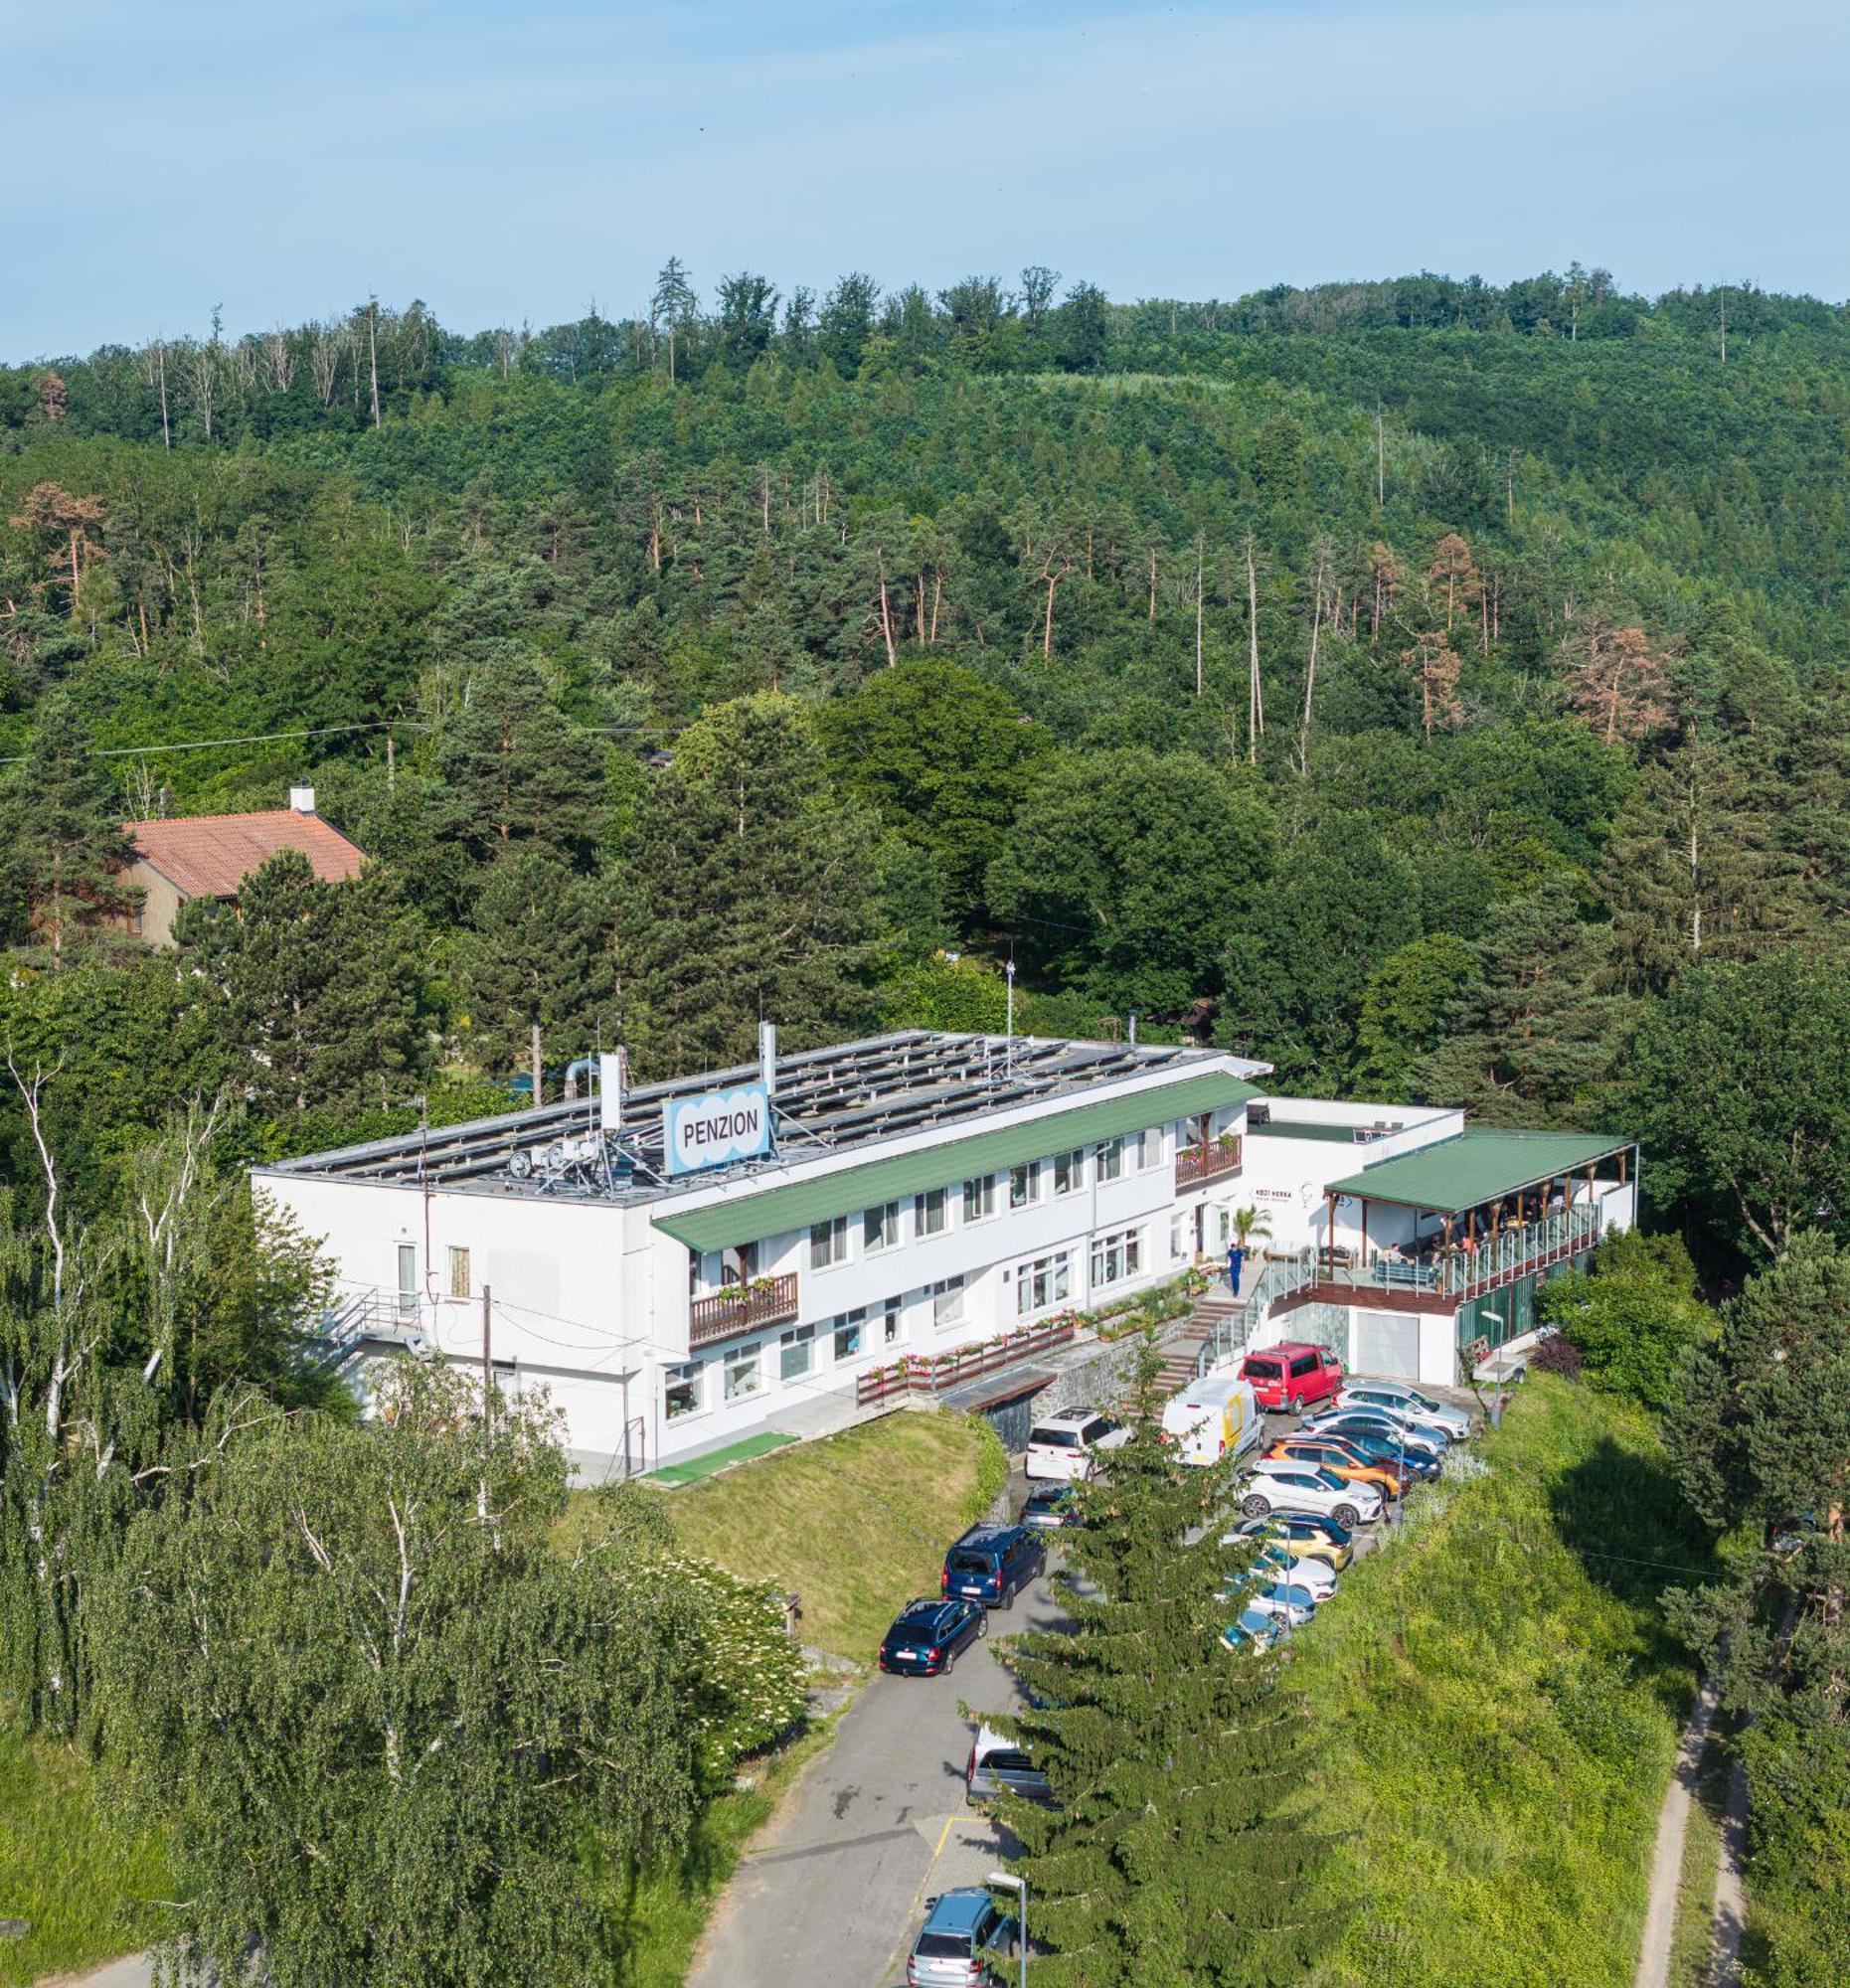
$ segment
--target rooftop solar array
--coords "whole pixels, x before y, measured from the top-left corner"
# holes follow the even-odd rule
[[[778,1153],[676,1178],[677,1188],[743,1177],[803,1157],[843,1151],[933,1126],[968,1125],[996,1111],[1042,1099],[1080,1096],[1096,1085],[1141,1075],[1225,1064],[1219,1054],[1199,1049],[913,1031],[777,1057],[772,1103]],[[655,1198],[667,1191],[663,1121],[670,1100],[758,1080],[757,1063],[626,1090],[620,1135],[606,1145],[599,1137],[599,1102],[594,1096],[413,1133],[283,1162],[272,1171],[333,1179],[628,1202]],[[566,1153],[602,1156],[591,1166],[545,1163]]]

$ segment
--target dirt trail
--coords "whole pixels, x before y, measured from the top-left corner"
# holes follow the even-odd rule
[[[1716,1711],[1716,1692],[1713,1682],[1705,1679],[1682,1737],[1675,1771],[1660,1807],[1650,1877],[1647,1910],[1633,1988],[1667,1988],[1685,1838],[1691,1804],[1696,1797],[1702,1757]]]

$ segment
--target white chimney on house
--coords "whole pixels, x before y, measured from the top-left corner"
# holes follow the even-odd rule
[[[289,791],[289,807],[291,811],[305,815],[314,815],[316,811],[315,789],[310,785],[292,785]]]

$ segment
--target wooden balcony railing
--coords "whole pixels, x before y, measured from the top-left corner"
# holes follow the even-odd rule
[[[1204,1145],[1186,1147],[1178,1151],[1175,1163],[1175,1186],[1178,1191],[1210,1180],[1239,1175],[1242,1170],[1242,1141],[1235,1135],[1225,1144],[1217,1140]]]
[[[792,1322],[798,1313],[798,1276],[793,1272],[757,1280],[740,1292],[693,1299],[690,1308],[690,1348],[695,1348],[759,1328]]]

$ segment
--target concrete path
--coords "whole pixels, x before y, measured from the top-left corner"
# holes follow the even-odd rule
[[[153,1957],[151,1953],[140,1953],[123,1957],[82,1974],[47,1977],[38,1984],[38,1988],[149,1988],[153,1980]]]
[[[1013,1703],[1013,1686],[984,1643],[971,1647],[950,1678],[918,1679],[876,1675],[844,1716],[829,1750],[812,1761],[767,1828],[753,1842],[720,1903],[687,1980],[687,1988],[766,1988],[799,1981],[807,1988],[878,1988],[904,1977],[905,1958],[928,1894],[981,1881],[1005,1849],[996,1828],[965,1803],[963,1774],[975,1727],[957,1711],[960,1697],[979,1710]],[[1062,1618],[1045,1582],[1037,1582],[1010,1612],[992,1614],[991,1638],[1000,1639],[1019,1627],[1056,1627]]]
[[[1705,1679],[1682,1737],[1675,1772],[1660,1806],[1650,1877],[1647,1910],[1633,1988],[1666,1988],[1676,1917],[1684,1844],[1691,1804],[1696,1797],[1702,1756],[1716,1712],[1716,1691],[1712,1680]]]
[[[1745,1869],[1749,1812],[1749,1785],[1745,1769],[1738,1757],[1731,1764],[1718,1865],[1714,1909],[1714,1945],[1709,1980],[1710,1988],[1736,1988],[1746,1919]]]

